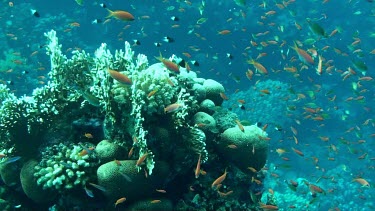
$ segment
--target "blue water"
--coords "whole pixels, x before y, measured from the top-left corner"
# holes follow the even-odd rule
[[[46,40],[43,34],[52,29],[56,30],[64,51],[69,57],[73,49],[83,49],[92,55],[102,42],[107,43],[110,50],[123,49],[125,40],[133,43],[136,39],[142,44],[133,46],[135,52],[147,55],[151,64],[158,61],[152,58],[161,52],[165,58],[174,54],[188,61],[199,61],[199,66],[190,65],[200,77],[213,79],[223,84],[230,99],[223,105],[236,112],[241,120],[268,125],[269,143],[269,157],[266,165],[265,194],[270,187],[274,191],[278,208],[285,210],[293,210],[288,206],[296,206],[298,210],[326,210],[338,208],[342,210],[374,210],[375,148],[374,79],[367,81],[359,78],[366,76],[374,78],[375,53],[369,53],[375,49],[375,4],[365,0],[330,0],[325,3],[321,0],[291,1],[283,10],[276,6],[284,1],[267,0],[261,1],[248,1],[245,6],[239,6],[233,1],[206,0],[204,9],[200,12],[201,1],[191,1],[191,6],[183,1],[122,1],[116,0],[105,3],[109,9],[130,11],[136,19],[130,23],[112,19],[104,24],[108,12],[99,6],[99,1],[86,1],[82,7],[73,0],[59,1],[14,1],[13,7],[3,0],[0,9],[0,82],[6,84],[18,96],[31,94],[33,89],[47,84],[50,62],[44,48]],[[297,53],[291,48],[295,40],[303,50],[313,49],[317,51],[314,65],[305,65],[299,59]],[[268,55],[256,60],[269,70],[267,75],[257,73],[254,67],[245,61],[256,58],[261,52]],[[306,19],[310,19],[322,27],[329,36],[334,29],[339,29],[335,35],[325,37],[311,31]],[[315,201],[303,181],[317,185],[326,191],[325,195],[319,193]],[[352,180],[359,177],[366,179],[372,187],[363,187]],[[285,181],[301,181],[296,191],[290,190]],[[319,56],[323,57],[323,75],[316,74]],[[360,69],[352,62],[361,62],[367,66],[367,70]],[[29,9],[35,9],[41,14],[39,18],[32,16]],[[255,73],[250,81],[245,72],[249,69]],[[175,42],[167,43],[162,40],[166,36],[173,38]],[[294,67],[298,70],[293,73],[286,71],[284,67]],[[292,147],[304,153],[303,158],[292,151]],[[241,109],[238,100],[245,100],[245,109]],[[223,30],[230,30],[230,34],[222,35],[217,33]],[[351,75],[345,78],[348,68],[354,69]],[[197,25],[199,18],[207,18],[206,22]],[[276,149],[287,150],[282,156],[277,153]],[[103,23],[93,24],[94,19],[100,19]],[[178,17],[178,21],[171,20],[172,15]],[[260,91],[266,89],[271,93],[265,94]],[[183,53],[189,53],[192,58],[187,58]],[[306,39],[312,39],[314,43],[307,43]],[[305,109],[310,107],[315,112],[310,112]],[[80,27],[71,26],[75,21]],[[161,43],[160,47],[155,46],[154,42]],[[294,135],[291,126],[298,132]],[[275,14],[265,15],[274,10]],[[267,42],[276,41],[276,45]],[[250,42],[257,42],[256,47]],[[227,58],[230,53],[234,58]]]

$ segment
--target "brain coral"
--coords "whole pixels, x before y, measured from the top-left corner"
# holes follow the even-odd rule
[[[268,134],[260,128],[255,125],[249,126],[244,126],[244,131],[241,131],[237,126],[226,130],[222,133],[221,138],[218,143],[218,150],[223,157],[228,160],[234,163],[240,169],[245,172],[251,172],[246,168],[252,167],[258,170],[262,168],[265,164],[267,158],[268,144],[265,140]]]
[[[98,183],[106,189],[105,194],[110,200],[116,200],[122,197],[126,197],[128,201],[136,200],[151,196],[163,183],[169,173],[169,167],[167,163],[159,161],[160,162],[156,161],[155,169],[151,175],[145,175],[146,171],[137,171],[136,160],[126,160],[122,161],[117,162],[113,161],[103,164],[97,170]]]

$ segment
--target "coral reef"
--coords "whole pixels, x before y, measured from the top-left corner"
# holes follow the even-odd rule
[[[34,167],[35,171],[34,175],[37,179],[37,183],[45,189],[54,189],[60,191],[68,190],[73,188],[76,186],[83,188],[90,179],[92,180],[93,170],[97,163],[96,155],[92,152],[93,150],[89,144],[85,145],[81,143],[80,146],[71,144],[67,145],[61,143],[53,146],[49,146],[42,150],[42,159],[40,163]]]
[[[296,94],[293,93],[290,88],[289,85],[283,82],[274,80],[267,80],[265,81],[261,81],[255,85],[244,91],[240,91],[230,96],[229,100],[223,103],[223,107],[230,109],[237,114],[240,120],[245,120],[249,121],[253,124],[259,122],[266,124],[272,124],[278,126],[288,125],[286,124],[292,121],[290,120],[292,119],[286,118],[287,114],[290,110],[288,109],[294,106],[292,100],[296,98]],[[244,100],[244,105],[238,102],[239,99]]]
[[[259,172],[266,162],[267,150],[266,133],[256,126],[245,126],[243,131],[236,126],[237,115],[222,107],[224,88],[221,84],[211,79],[198,78],[195,72],[177,65],[178,57],[160,58],[158,63],[150,65],[145,55],[140,54],[135,56],[129,43],[125,41],[125,50],[117,50],[114,55],[108,50],[106,44],[102,44],[93,56],[83,51],[72,51],[73,56],[69,58],[63,54],[55,31],[44,34],[48,38],[47,53],[51,59],[50,81],[44,86],[35,90],[31,96],[17,98],[4,86],[0,86],[0,132],[4,156],[8,158],[19,156],[23,158],[3,162],[16,168],[10,174],[17,177],[21,176],[22,191],[38,205],[49,201],[50,209],[80,207],[84,209],[94,208],[111,209],[119,207],[127,207],[128,209],[149,208],[172,210],[227,209],[245,209],[254,206],[255,201],[248,200],[248,193],[255,179],[262,179]],[[59,199],[44,200],[44,196],[49,193]],[[248,170],[248,166],[257,169],[257,175]],[[214,184],[220,174],[224,175],[220,181]],[[98,204],[82,203],[87,200],[91,200]],[[124,196],[123,203],[115,203]],[[237,149],[227,147],[235,145]]]

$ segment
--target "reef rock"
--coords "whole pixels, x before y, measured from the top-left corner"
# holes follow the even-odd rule
[[[30,160],[24,164],[21,170],[20,177],[22,188],[26,195],[35,202],[38,203],[47,203],[51,201],[56,197],[57,193],[58,192],[53,192],[49,190],[44,190],[42,186],[37,184],[37,179],[34,175],[35,171],[35,166],[38,165],[38,162],[34,160]]]
[[[245,173],[250,172],[248,167],[252,167],[259,171],[265,164],[267,157],[268,146],[268,142],[266,141],[267,133],[260,128],[255,125],[249,126],[244,126],[244,132],[238,126],[230,128],[226,130],[222,133],[221,138],[218,144],[218,150],[223,157],[227,160],[233,163]]]
[[[98,183],[107,190],[103,193],[111,200],[116,200],[123,197],[126,197],[127,201],[131,201],[143,199],[150,197],[153,194],[155,194],[155,190],[161,188],[169,173],[169,167],[167,163],[160,161],[155,161],[155,167],[153,171],[152,175],[146,175],[146,171],[142,170],[138,171],[136,165],[137,160],[125,160],[117,162],[113,161],[104,164],[99,167],[97,171]]]

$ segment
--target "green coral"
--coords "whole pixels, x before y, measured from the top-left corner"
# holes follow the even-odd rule
[[[43,159],[39,164],[35,166],[35,171],[34,175],[37,179],[37,183],[45,189],[53,189],[61,191],[74,188],[78,186],[83,188],[88,180],[92,177],[93,168],[98,164],[95,153],[86,146],[84,147],[71,144],[67,145],[61,144],[46,147],[42,152]],[[82,150],[87,152],[82,154]]]

